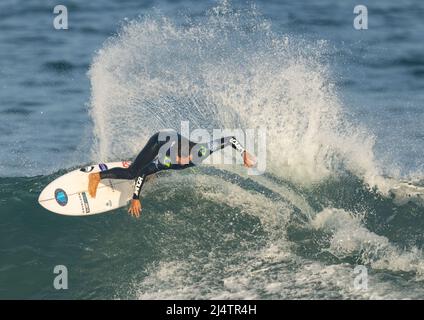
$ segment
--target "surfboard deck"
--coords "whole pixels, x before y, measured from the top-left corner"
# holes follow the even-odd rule
[[[99,172],[116,167],[126,168],[132,163],[128,161],[120,161],[122,162],[103,163],[89,166],[69,172],[56,179],[46,186],[40,194],[38,201],[41,206],[50,211],[58,214],[72,216],[85,216],[103,213],[122,207],[126,206],[132,195],[134,183],[132,180],[121,180],[109,179],[101,180],[97,190],[96,198],[92,198],[88,193],[88,177],[90,173]]]

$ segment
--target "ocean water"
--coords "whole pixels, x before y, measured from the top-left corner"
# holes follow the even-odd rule
[[[416,0],[362,1],[368,8],[368,30],[353,29],[355,1],[135,1],[74,1],[68,5],[69,30],[55,30],[53,25],[55,1],[1,1],[0,8],[0,298],[87,299],[420,299],[424,298],[424,209],[421,201],[397,202],[388,190],[402,180],[423,183],[424,123],[424,2]],[[96,162],[133,158],[154,131],[164,128],[180,129],[181,121],[190,121],[190,128],[267,128],[267,171],[261,176],[249,176],[240,165],[201,166],[195,171],[184,171],[163,175],[148,184],[143,192],[143,215],[138,221],[128,216],[125,208],[106,214],[82,218],[63,217],[46,211],[37,204],[38,195],[47,184],[67,171]],[[68,290],[54,290],[54,266],[66,265],[69,277]],[[356,266],[366,267],[368,289],[355,287]]]

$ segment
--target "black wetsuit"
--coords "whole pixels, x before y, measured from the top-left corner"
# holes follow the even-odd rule
[[[229,145],[241,153],[245,151],[236,138],[232,136],[214,140],[208,143],[195,143],[187,139],[174,131],[162,131],[153,135],[131,165],[127,168],[113,168],[100,173],[101,179],[123,179],[130,180],[135,179],[135,183],[133,199],[139,199],[140,193],[146,177],[163,170],[179,170],[191,167],[200,163],[212,153]],[[176,162],[176,157],[177,153],[179,157],[186,158],[191,155],[192,159],[186,164],[180,164]]]

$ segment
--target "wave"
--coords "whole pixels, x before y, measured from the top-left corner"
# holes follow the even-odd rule
[[[93,149],[93,159],[101,160],[124,157],[137,152],[152,133],[164,128],[180,129],[182,121],[190,121],[190,129],[203,128],[208,129],[239,128],[243,129],[265,127],[267,131],[267,167],[270,172],[284,178],[289,177],[298,183],[309,184],[329,177],[347,168],[375,185],[375,177],[381,174],[373,153],[374,137],[364,128],[348,121],[337,93],[330,70],[324,59],[330,47],[325,41],[308,42],[288,35],[280,35],[272,32],[271,24],[253,8],[237,11],[225,1],[208,12],[206,18],[198,21],[186,17],[183,26],[158,13],[125,24],[115,37],[110,38],[96,56],[89,72],[92,88],[91,111],[97,143]]]
[[[422,212],[422,207],[414,203],[399,204],[365,187],[363,182],[352,175],[343,180],[329,180],[312,188],[294,184],[274,176],[266,176],[261,180],[242,174],[203,165],[194,171],[166,172],[147,184],[145,189],[142,223],[127,221],[125,207],[112,213],[80,219],[69,219],[51,214],[35,204],[39,193],[45,184],[64,173],[64,171],[49,176],[29,178],[0,178],[0,199],[10,199],[0,203],[0,212],[6,216],[2,225],[7,224],[14,243],[20,243],[18,228],[21,224],[31,225],[31,221],[47,234],[64,233],[57,241],[76,249],[83,245],[80,261],[81,267],[94,279],[83,278],[98,286],[99,277],[89,272],[94,257],[100,262],[95,269],[99,272],[109,264],[111,259],[125,268],[137,268],[113,285],[114,298],[165,299],[178,297],[183,299],[296,298],[413,298],[422,297],[424,262],[422,251],[424,225],[416,222]],[[353,268],[358,265],[366,265],[371,285],[368,291],[357,291],[353,285]],[[32,242],[26,250],[37,252],[46,244],[40,244],[41,238],[34,233]],[[45,251],[47,256],[54,255],[54,248],[48,243]],[[70,228],[76,229],[84,238],[76,237],[75,232],[64,232]]]
[[[374,151],[375,136],[351,118],[343,105],[327,56],[331,46],[324,41],[312,41],[274,33],[271,25],[254,7],[236,10],[225,0],[199,18],[182,17],[184,23],[178,23],[157,12],[124,24],[117,35],[107,40],[102,49],[98,51],[90,68],[91,92],[90,113],[94,127],[95,142],[91,152],[92,162],[130,158],[140,150],[152,133],[164,128],[180,129],[181,121],[190,121],[190,129],[267,128],[267,172],[260,176],[248,176],[242,168],[235,166],[205,166],[175,173],[165,173],[145,186],[143,224],[119,223],[119,216],[102,215],[105,226],[89,222],[80,225],[91,230],[110,247],[102,248],[103,241],[91,243],[90,252],[100,248],[110,257],[120,256],[119,265],[134,272],[115,286],[115,298],[368,298],[422,297],[423,256],[422,251],[424,226],[420,221],[423,205],[409,201],[399,202],[390,197],[390,191],[400,181],[386,177],[393,174],[376,157]],[[17,206],[31,204],[28,208],[41,215],[43,209],[34,206],[41,187],[64,172],[35,178],[0,179],[0,199],[10,199],[0,203],[1,212],[8,214]],[[359,264],[367,266],[372,284],[367,292],[359,292],[353,288],[353,267]],[[122,249],[134,243],[134,237],[141,241],[136,252]],[[112,221],[122,227],[118,232]],[[95,221],[93,216],[83,221]],[[139,255],[141,245],[144,253]]]
[[[260,248],[245,250],[231,258],[210,252],[194,259],[169,258],[152,265],[148,276],[136,281],[132,294],[138,298],[177,297],[240,298],[264,296],[284,297],[284,293],[292,296],[307,297],[310,289],[296,293],[283,285],[294,275],[310,285],[328,275],[329,269],[347,279],[352,276],[347,265],[363,264],[374,270],[408,273],[419,283],[423,275],[422,237],[423,225],[416,222],[423,209],[420,204],[406,201],[400,203],[391,198],[391,190],[400,182],[387,176],[396,176],[396,172],[376,158],[374,151],[375,138],[369,130],[350,117],[340,97],[331,65],[327,57],[332,48],[324,40],[312,41],[273,32],[271,24],[255,8],[235,9],[225,0],[198,19],[182,17],[183,23],[178,23],[158,12],[124,24],[118,34],[107,41],[95,57],[89,73],[92,87],[91,107],[96,143],[92,150],[93,160],[122,158],[137,153],[151,134],[163,128],[180,129],[181,121],[190,121],[190,129],[267,128],[267,171],[265,175],[253,177],[236,168],[206,169],[207,176],[189,175],[184,185],[196,185],[195,200],[212,203],[201,210],[212,210],[216,206],[258,218],[260,228],[267,236],[257,238]],[[230,266],[222,285],[206,275],[220,264]],[[361,297],[390,297],[384,281],[383,288],[377,288]],[[264,280],[262,276],[275,267],[282,281],[270,281],[275,273]],[[340,296],[356,296],[348,285]],[[204,283],[187,283],[200,277]],[[264,261],[266,252],[271,252],[269,261]],[[330,287],[339,285],[327,279]],[[246,271],[234,265],[248,266]]]

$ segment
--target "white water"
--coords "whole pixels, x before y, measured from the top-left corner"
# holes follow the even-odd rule
[[[415,274],[418,280],[424,280],[424,257],[422,251],[416,247],[409,249],[403,250],[391,244],[389,240],[385,236],[380,236],[366,229],[361,220],[360,215],[354,215],[341,209],[334,209],[328,208],[317,214],[311,223],[313,228],[330,232],[331,236],[330,245],[327,249],[331,253],[340,258],[356,255],[360,256],[362,263],[369,265],[374,269],[379,270],[386,270],[407,272],[411,272]]]
[[[116,37],[109,39],[98,53],[90,70],[92,88],[91,113],[94,122],[97,145],[93,150],[94,159],[103,161],[135,155],[152,133],[163,128],[179,129],[182,121],[190,120],[190,128],[250,128],[265,127],[267,131],[268,168],[272,173],[289,178],[298,183],[311,183],[320,181],[347,168],[372,184],[379,173],[373,152],[373,137],[363,128],[351,124],[347,121],[323,57],[327,49],[326,42],[309,43],[284,35],[277,35],[272,32],[270,24],[253,9],[234,13],[228,4],[224,3],[210,11],[206,19],[200,22],[187,21],[187,26],[183,28],[164,16],[156,15],[126,24]]]
[[[413,287],[406,291],[392,283],[382,279],[382,274],[374,274],[371,270],[386,270],[414,273],[417,282],[422,280],[423,263],[422,254],[419,250],[411,251],[403,251],[390,244],[387,238],[376,235],[363,227],[359,218],[341,210],[327,209],[317,214],[308,227],[328,232],[331,236],[330,247],[325,249],[335,255],[344,256],[360,255],[363,263],[368,267],[368,290],[355,288],[354,281],[355,277],[354,268],[357,264],[342,263],[330,265],[302,257],[295,253],[293,249],[296,245],[287,238],[286,229],[290,217],[294,212],[292,206],[283,200],[271,200],[262,194],[251,192],[230,183],[223,184],[221,180],[207,176],[199,175],[193,187],[197,191],[198,201],[212,200],[221,205],[238,208],[240,215],[251,215],[259,218],[262,226],[266,231],[266,243],[258,248],[235,251],[226,250],[227,243],[233,240],[234,235],[230,233],[221,233],[222,243],[206,252],[198,252],[200,245],[187,243],[196,254],[180,257],[172,255],[147,267],[147,277],[136,274],[130,288],[117,295],[121,298],[156,299],[233,299],[288,298],[311,299],[309,298],[378,299],[422,298],[422,290]],[[189,177],[175,175],[160,181],[149,189],[149,194],[157,192],[157,188],[166,183],[170,186],[177,186],[188,182]],[[177,214],[171,211],[166,219],[174,220],[179,219]],[[197,212],[188,208],[190,215],[195,216]]]

